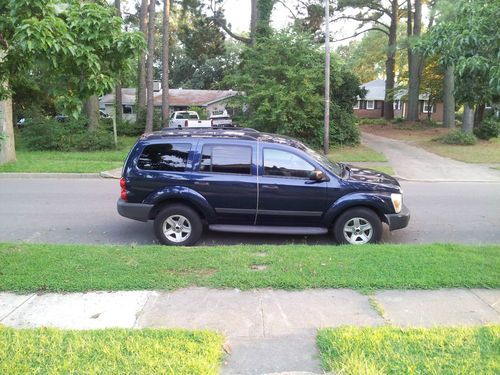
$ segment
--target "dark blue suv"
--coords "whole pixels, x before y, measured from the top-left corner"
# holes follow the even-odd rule
[[[296,140],[282,136],[259,132],[252,129],[230,130],[192,129],[156,132],[140,138],[128,155],[120,182],[122,190],[117,209],[122,216],[142,221],[153,220],[156,236],[161,243],[169,245],[193,245],[200,239],[204,226],[213,231],[310,235],[331,232],[339,243],[363,244],[377,242],[381,238],[383,221],[393,230],[406,227],[411,216],[402,201],[402,191],[398,182],[390,176],[368,169],[360,169],[340,163],[334,163]]]

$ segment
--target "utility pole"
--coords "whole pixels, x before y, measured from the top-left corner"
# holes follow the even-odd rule
[[[323,149],[324,153],[326,156],[329,152],[329,136],[330,108],[330,49],[329,14],[329,0],[325,0],[325,81],[324,104],[324,126]]]

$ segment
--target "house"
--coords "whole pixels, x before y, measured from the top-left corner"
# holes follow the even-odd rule
[[[377,79],[361,85],[368,91],[363,99],[358,97],[357,104],[353,107],[354,113],[358,118],[383,118],[384,116],[385,80]],[[423,120],[427,119],[429,114],[432,120],[439,121],[443,121],[443,102],[433,103],[428,103],[429,94],[419,94],[419,118]],[[406,98],[407,94],[407,90],[400,89],[394,94],[394,117],[405,117],[407,108]]]
[[[232,90],[207,90],[185,89],[180,88],[178,89],[169,89],[170,112],[182,110],[186,110],[190,107],[200,107],[204,108],[209,116],[213,113],[219,113],[227,110],[227,105],[229,100],[237,93]],[[132,121],[136,120],[136,88],[122,88],[122,111],[124,120]],[[112,116],[114,116],[115,106],[115,95],[113,93],[102,96],[99,101],[100,109]],[[162,91],[158,83],[155,82],[155,88],[153,97],[155,109],[161,110],[162,102]]]

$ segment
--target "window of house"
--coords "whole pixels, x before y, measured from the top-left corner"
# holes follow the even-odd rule
[[[251,174],[251,170],[252,148],[245,146],[217,145],[204,145],[202,151],[202,158],[199,170],[202,172],[222,173],[241,174]]]
[[[157,144],[146,146],[139,158],[138,163],[138,168],[145,170],[172,171],[184,172],[186,168],[189,152],[191,148],[191,144]]]
[[[426,100],[424,100],[423,105],[423,111],[424,113],[433,112],[433,105],[429,105],[429,102]]]
[[[288,177],[305,179],[309,179],[310,173],[315,170],[314,166],[302,158],[292,153],[285,151],[275,149],[265,148],[264,151],[264,175],[267,176]]]
[[[129,105],[123,105],[122,108],[123,108],[123,112],[121,113],[126,114],[131,114],[135,113],[133,111],[133,106]]]
[[[371,110],[373,110],[375,105],[374,100],[367,100],[366,103],[366,109]]]
[[[394,110],[398,110],[402,108],[401,107],[400,100],[395,100],[393,104],[393,106]]]
[[[357,102],[356,100],[356,103],[353,107],[353,109],[358,109],[361,107],[359,106],[360,102],[359,99]]]

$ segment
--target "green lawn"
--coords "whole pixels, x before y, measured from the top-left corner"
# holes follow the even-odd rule
[[[22,149],[16,151],[18,161],[0,166],[0,172],[46,172],[69,173],[97,173],[103,171],[122,167],[125,159],[130,149],[137,139],[134,137],[120,137],[117,150],[86,152],[69,152],[47,151],[29,151]]]
[[[0,374],[14,374],[176,374],[201,374],[218,374],[222,353],[223,337],[209,331],[115,329],[80,331],[49,329],[25,329],[19,330],[0,327]]]
[[[487,326],[478,328],[460,328],[402,329],[390,327],[372,328],[359,328],[349,327],[334,329],[325,329],[320,331],[317,340],[323,365],[326,370],[335,373],[350,375],[401,374],[447,374],[451,375],[490,374],[500,374],[500,326]]]
[[[389,166],[373,165],[362,165],[364,166],[360,166],[360,168],[366,168],[373,169],[380,172],[390,175],[394,176],[396,173],[393,168]]]
[[[0,290],[20,292],[49,291],[129,290],[156,289],[168,290],[190,286],[224,287],[245,289],[258,288],[295,289],[318,288],[352,288],[364,291],[376,289],[398,289],[459,287],[500,288],[500,245],[488,246],[475,246],[450,244],[436,245],[376,245],[366,246],[250,245],[178,248],[161,246],[18,244],[0,244]]]
[[[328,155],[328,158],[333,161],[340,162],[387,162],[387,159],[384,154],[375,151],[361,144],[357,146],[336,147],[332,149]]]

